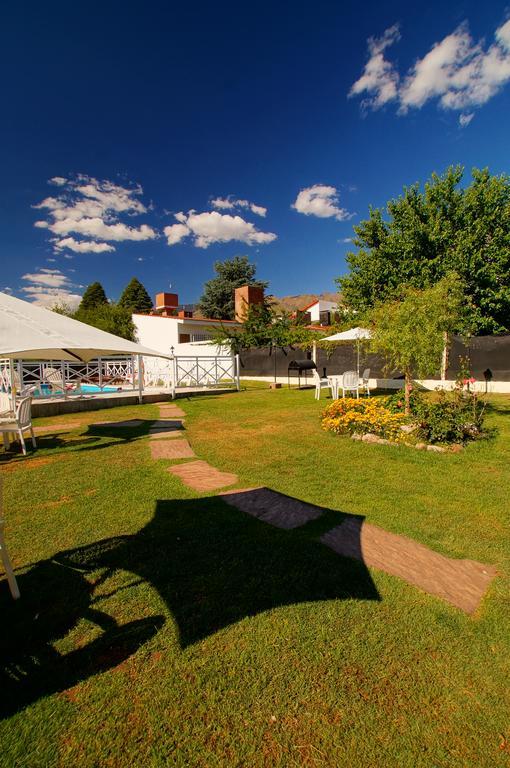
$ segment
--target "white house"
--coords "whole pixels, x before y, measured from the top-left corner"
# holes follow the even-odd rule
[[[133,314],[132,319],[136,328],[136,333],[139,343],[161,352],[166,355],[170,354],[172,350],[176,356],[206,356],[228,354],[225,350],[213,344],[208,343],[214,336],[214,331],[223,326],[240,326],[236,321],[208,319],[188,317],[157,315]]]
[[[300,310],[301,312],[309,314],[311,324],[330,325],[332,322],[333,316],[338,310],[338,302],[322,299],[318,299]]]

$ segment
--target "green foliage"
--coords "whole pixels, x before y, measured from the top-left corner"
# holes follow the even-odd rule
[[[109,304],[103,286],[97,281],[89,285],[86,289],[82,297],[78,310],[79,311],[91,310],[100,306]]]
[[[462,443],[488,435],[489,433],[485,426],[485,402],[474,392],[464,390],[463,385],[459,383],[452,393],[440,390],[433,394],[420,392],[412,390],[410,398],[410,419],[417,427],[414,437],[429,443]],[[384,399],[384,406],[394,414],[404,414],[404,398],[402,393],[396,393]]]
[[[233,258],[222,262],[218,261],[213,265],[217,276],[205,283],[203,294],[199,302],[199,309],[206,317],[233,320],[235,315],[234,300],[234,289],[246,285],[267,288],[268,283],[255,279],[256,266],[250,263],[247,256],[236,256]]]
[[[135,332],[135,328],[131,316],[131,311],[116,304],[104,304],[86,309],[78,308],[77,312],[71,316],[77,320],[105,331],[132,341],[136,341]]]
[[[493,176],[486,170],[473,170],[471,183],[465,187],[460,187],[464,173],[462,166],[450,167],[443,176],[433,174],[422,191],[418,183],[405,189],[401,196],[388,202],[385,210],[371,208],[369,218],[354,227],[356,235],[354,243],[358,250],[347,255],[351,273],[337,280],[345,301],[351,310],[364,312],[380,301],[392,300],[399,296],[404,285],[420,289],[430,287],[452,272],[456,272],[463,281],[469,304],[469,321],[475,333],[498,333],[510,330],[510,176]]]
[[[404,372],[406,379],[406,399],[408,399],[410,380],[414,377],[424,378],[435,374],[440,369],[442,356],[448,333],[462,326],[465,304],[461,282],[455,275],[450,275],[431,287],[423,290],[408,288],[404,291],[400,300],[386,302],[375,307],[370,314],[370,323],[372,327],[371,350],[383,355],[387,362],[386,366],[388,370],[394,369]]]
[[[149,313],[153,305],[151,298],[143,284],[134,276],[124,290],[118,302],[118,306],[128,310],[133,313]]]
[[[315,337],[314,333],[296,321],[287,313],[283,314],[276,314],[267,299],[260,305],[249,305],[244,323],[239,327],[222,326],[215,334],[214,343],[222,345],[228,345],[235,354],[251,348],[282,348],[288,346],[300,346],[311,347]]]

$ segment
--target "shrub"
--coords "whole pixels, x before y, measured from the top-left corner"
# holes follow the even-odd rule
[[[410,403],[411,414],[410,419],[418,428],[415,436],[429,443],[462,443],[482,436],[487,433],[484,426],[485,406],[476,393],[464,390],[462,383],[451,392],[440,390],[433,394],[429,393],[425,394],[413,389],[411,394]],[[396,393],[383,399],[385,406],[393,413],[404,413],[404,397],[402,393]]]
[[[418,425],[420,434],[428,443],[460,443],[479,438],[483,436],[485,432],[484,425],[485,405],[479,398],[476,393],[466,392],[457,389],[452,392],[438,391],[436,398],[429,398],[421,397],[415,401],[413,408],[413,414]]]
[[[390,440],[397,440],[401,434],[400,427],[406,420],[405,414],[394,413],[387,408],[381,398],[360,399],[346,398],[336,400],[327,407],[323,414],[322,421],[322,429],[339,434],[360,434],[373,433]]]

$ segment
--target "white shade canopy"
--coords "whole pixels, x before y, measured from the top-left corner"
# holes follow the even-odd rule
[[[351,329],[331,335],[322,339],[322,341],[358,341],[362,339],[369,339],[372,335],[369,329],[360,327],[356,327]]]
[[[27,360],[58,360],[87,362],[100,356],[115,355],[141,355],[157,357],[171,357],[161,353],[34,304],[16,298],[0,292],[0,357],[9,358],[21,358]]]

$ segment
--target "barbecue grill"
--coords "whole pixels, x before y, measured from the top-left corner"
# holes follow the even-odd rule
[[[305,384],[306,386],[307,382],[307,375],[308,371],[316,370],[316,364],[313,360],[309,359],[302,360],[293,360],[289,363],[288,368],[288,387],[290,387],[290,377],[291,371],[297,373],[298,379],[298,388],[301,388],[301,375],[304,374]]]

